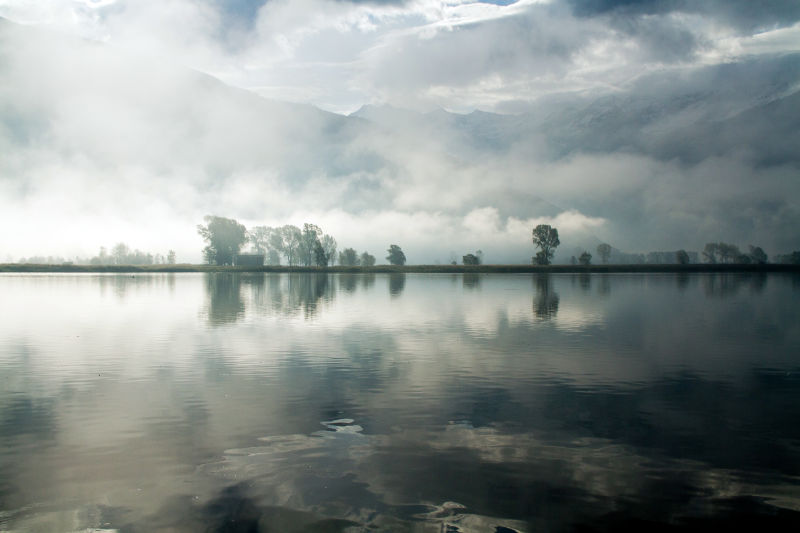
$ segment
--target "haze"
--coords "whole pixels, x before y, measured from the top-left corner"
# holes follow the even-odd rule
[[[544,222],[560,229],[563,262],[573,251],[606,242],[623,251],[699,250],[710,240],[761,246],[771,255],[800,249],[800,3],[783,1],[547,1],[489,2],[268,0],[52,0],[37,2],[0,0],[0,247],[0,262],[33,255],[90,256],[120,241],[155,254],[176,250],[180,262],[200,262],[203,243],[195,228],[207,213],[236,219],[247,226],[315,223],[345,246],[383,257],[390,242],[401,245],[410,263],[436,263],[481,249],[487,263],[531,262],[531,227]]]

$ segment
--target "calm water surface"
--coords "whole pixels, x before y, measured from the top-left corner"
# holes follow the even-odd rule
[[[378,531],[465,532],[714,529],[733,527],[800,530],[800,277],[777,275],[489,275],[139,274],[132,275],[0,275],[0,531]]]

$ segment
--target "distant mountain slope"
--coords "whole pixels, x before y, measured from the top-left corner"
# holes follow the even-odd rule
[[[669,81],[669,74],[650,75],[631,86],[627,92],[593,98],[577,95],[545,99],[527,112],[515,115],[504,115],[477,111],[462,115],[439,110],[431,113],[419,113],[387,107],[365,106],[351,116],[361,117],[385,128],[438,138],[449,132],[448,147],[450,153],[480,157],[475,151],[501,153],[526,144],[534,148],[535,157],[557,159],[576,153],[636,153],[667,160],[677,159],[693,162],[733,151],[739,152],[744,144],[748,145],[752,157],[762,164],[800,162],[800,151],[792,149],[796,144],[800,121],[800,108],[797,104],[797,91],[800,87],[800,54],[789,54],[734,64],[711,66]]]
[[[442,110],[420,113],[383,106],[365,106],[350,116],[332,114],[307,105],[271,101],[186,68],[102,45],[0,20],[0,213],[14,221],[39,213],[38,230],[13,235],[15,245],[64,233],[65,221],[71,221],[72,234],[98,232],[96,220],[123,220],[125,231],[135,233],[145,221],[164,228],[166,219],[186,238],[186,249],[199,250],[194,226],[208,213],[273,224],[302,221],[330,222],[347,245],[375,252],[398,240],[415,262],[442,260],[481,248],[493,262],[528,261],[533,253],[529,230],[536,222],[559,225],[564,250],[592,249],[601,241],[626,250],[697,249],[710,240],[774,246],[780,253],[800,247],[795,229],[800,222],[800,149],[800,54],[751,58],[732,64],[650,74],[604,95],[562,94],[540,99],[515,116],[478,111],[461,115]]]

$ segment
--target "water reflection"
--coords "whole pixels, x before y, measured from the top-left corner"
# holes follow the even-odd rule
[[[555,317],[558,312],[560,299],[559,294],[555,291],[552,280],[549,274],[538,274],[533,276],[533,281],[536,292],[533,303],[533,308],[535,316],[542,319],[549,319]]]
[[[211,324],[220,325],[234,322],[244,315],[245,307],[241,287],[241,275],[228,273],[210,273],[205,276],[206,291],[208,298],[208,319]]]
[[[611,295],[611,281],[612,277],[609,275],[602,275],[599,280],[598,289],[598,294],[605,297]]]
[[[590,276],[588,292],[577,275],[481,276],[475,291],[462,276],[403,275],[401,299],[389,275],[214,274],[174,277],[172,289],[165,281],[100,280],[95,277],[0,277],[0,291],[16,311],[0,321],[0,530],[80,531],[93,528],[129,531],[259,530],[296,531],[554,531],[646,527],[718,529],[742,524],[794,531],[800,524],[800,424],[800,316],[796,281],[792,276],[744,277],[727,284],[746,288],[719,298],[719,283],[702,276]],[[125,300],[97,288],[125,286]],[[743,305],[730,305],[734,293]]]
[[[358,274],[342,273],[338,277],[339,284],[343,291],[349,293],[353,293],[356,289],[359,279],[362,275]]]
[[[767,275],[763,273],[714,273],[712,274],[707,274],[702,277],[705,294],[710,297],[725,298],[735,297],[744,288],[749,288],[752,293],[761,293],[767,285]]]
[[[139,292],[152,289],[154,287],[163,288],[165,285],[170,292],[174,292],[175,286],[175,273],[153,275],[147,274],[127,274],[107,274],[91,275],[96,281],[101,293],[105,294],[110,290],[119,300],[124,300],[130,291]]]
[[[481,282],[481,274],[473,273],[464,273],[462,283],[464,288],[470,290],[479,289]]]
[[[406,280],[406,273],[390,273],[389,276],[389,292],[392,297],[396,297],[400,296],[405,288]]]

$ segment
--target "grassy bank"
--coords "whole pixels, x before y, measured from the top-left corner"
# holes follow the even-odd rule
[[[350,267],[336,266],[325,268],[316,267],[282,266],[247,267],[202,265],[190,264],[164,265],[77,265],[21,264],[0,264],[0,272],[13,273],[165,273],[198,272],[309,272],[346,273],[688,273],[711,272],[785,272],[800,273],[800,265],[768,264],[763,265],[729,264],[656,265],[650,264],[618,265],[550,265],[546,266],[532,265],[480,265],[476,266],[456,265],[409,265],[403,266],[381,265],[370,267]]]

